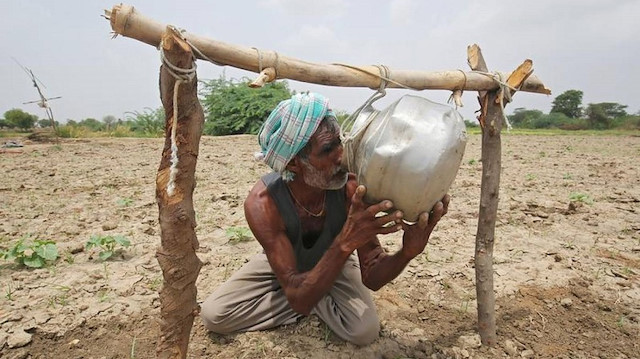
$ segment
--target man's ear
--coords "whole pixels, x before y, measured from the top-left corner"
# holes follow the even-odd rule
[[[291,172],[296,173],[296,174],[300,172],[301,165],[300,164],[300,160],[299,156],[296,155],[295,157],[290,160],[286,167],[286,169],[290,171]]]

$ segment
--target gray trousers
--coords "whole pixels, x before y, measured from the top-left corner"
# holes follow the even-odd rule
[[[210,331],[221,334],[225,334],[242,331],[257,331],[295,322],[303,316],[293,311],[263,252],[255,256],[208,297],[201,306],[201,317],[205,325]],[[334,333],[343,339],[358,345],[370,344],[378,337],[380,326],[376,310],[369,289],[363,285],[357,258],[353,253],[345,264],[341,273],[330,290],[312,310]]]

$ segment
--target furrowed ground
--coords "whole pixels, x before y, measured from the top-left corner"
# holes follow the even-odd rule
[[[481,179],[480,136],[471,134],[462,166],[450,191],[452,198],[449,214],[440,222],[424,254],[415,259],[395,281],[374,294],[383,326],[378,340],[368,347],[357,347],[340,340],[315,317],[305,318],[296,324],[269,331],[222,336],[208,334],[198,319],[194,322],[189,358],[488,358],[513,357],[564,358],[639,358],[640,346],[640,136],[526,136],[507,134],[503,136],[503,166],[494,258],[498,345],[493,348],[480,347],[476,330],[476,310],[473,260]],[[154,184],[163,139],[99,139],[64,141],[58,145],[27,143],[21,148],[0,150],[0,250],[10,249],[22,238],[56,241],[60,259],[43,269],[28,269],[0,260],[0,358],[153,358],[158,329],[159,303],[157,294],[163,279],[154,255],[160,240]],[[250,187],[268,168],[252,159],[257,148],[255,135],[202,138],[194,199],[200,246],[197,254],[204,263],[197,283],[199,301],[261,249],[255,240],[243,238],[246,226],[241,205]],[[103,262],[97,249],[84,249],[89,238],[122,235],[132,243]],[[398,234],[382,237],[381,242],[391,251],[397,249],[402,237]]]

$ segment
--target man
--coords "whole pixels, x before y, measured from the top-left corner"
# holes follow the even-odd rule
[[[258,136],[265,162],[275,171],[257,182],[249,194],[244,205],[247,222],[264,251],[253,258],[206,299],[202,306],[201,316],[208,330],[221,334],[243,331],[261,330],[293,322],[305,315],[316,314],[338,336],[357,345],[367,345],[377,338],[380,326],[370,290],[377,290],[398,276],[410,260],[422,252],[436,223],[447,211],[449,196],[436,204],[431,212],[421,214],[416,224],[403,223],[400,210],[377,217],[380,212],[388,211],[394,206],[389,200],[368,206],[363,201],[365,186],[358,186],[354,175],[349,173],[341,166],[343,153],[339,126],[324,97],[312,93],[296,95],[280,103],[268,118]],[[386,253],[377,238],[377,234],[387,234],[404,230],[402,249],[392,255]]]

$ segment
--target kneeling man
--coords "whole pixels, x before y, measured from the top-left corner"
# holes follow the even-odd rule
[[[276,107],[260,130],[259,138],[263,159],[275,171],[261,178],[249,193],[244,205],[246,219],[251,230],[264,249],[211,294],[202,305],[201,317],[209,330],[222,334],[243,331],[256,331],[294,322],[303,316],[315,313],[338,336],[357,345],[367,345],[378,337],[380,324],[370,290],[377,290],[397,277],[411,260],[423,251],[436,224],[447,211],[449,199],[448,195],[435,205],[431,212],[421,214],[416,224],[402,222],[402,213],[397,211],[381,216],[375,216],[394,207],[390,200],[367,206],[363,201],[366,188],[358,185],[353,174],[349,174],[341,165],[343,153],[339,126],[324,97],[318,94],[296,94]],[[403,229],[402,249],[393,254],[386,254],[376,235],[392,233]]]

